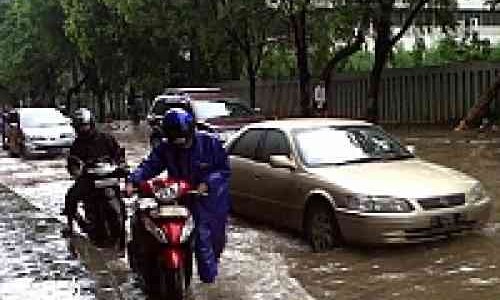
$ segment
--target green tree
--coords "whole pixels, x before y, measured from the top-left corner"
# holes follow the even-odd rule
[[[396,0],[381,0],[371,6],[368,12],[374,28],[375,36],[375,60],[373,68],[370,73],[368,96],[368,107],[366,115],[369,120],[376,122],[378,117],[378,98],[382,73],[394,48],[417,18],[420,24],[423,24],[418,18],[419,14],[424,10],[425,5],[430,5],[433,9],[424,11],[429,14],[444,27],[454,25],[453,15],[452,11],[456,8],[456,1],[452,0],[406,0],[407,8],[401,9],[396,9]],[[402,14],[402,22],[401,27],[394,35],[393,30],[393,20],[396,14]]]
[[[80,70],[85,73],[86,83],[86,87],[95,95],[99,109],[98,115],[101,121],[104,120],[106,93],[110,92],[123,84],[123,63],[120,44],[123,31],[123,20],[103,2],[98,0],[81,1],[67,0],[60,0],[65,13],[65,31],[68,37],[74,42],[77,47],[79,52]]]
[[[275,43],[277,44],[270,45],[263,59],[262,66],[259,72],[259,77],[263,78],[268,79],[280,80],[289,79],[295,76],[296,69],[295,68],[294,54],[285,43]]]
[[[328,98],[329,86],[333,72],[338,68],[345,69],[338,64],[351,65],[345,61],[362,49],[369,24],[368,10],[370,1],[366,0],[359,1],[347,1],[343,4],[339,4],[338,1],[332,1],[332,8],[327,10],[327,20],[326,24],[322,24],[315,32],[322,32],[328,34],[326,37],[322,37],[321,40],[325,41],[325,46],[332,50],[321,66],[320,79],[325,85]],[[354,64],[359,59],[354,58]],[[353,70],[358,70],[355,65]]]
[[[261,66],[265,51],[271,43],[271,34],[276,28],[278,20],[276,12],[268,8],[265,0],[211,0],[213,12],[219,22],[218,25],[224,29],[227,35],[239,48],[245,59],[246,71],[249,80],[250,90],[250,102],[252,107],[255,107],[255,95],[257,74]]]
[[[347,59],[345,63],[340,67],[342,72],[367,72],[371,70],[373,66],[374,60],[374,56],[372,52],[366,51],[360,51],[355,53]]]
[[[411,68],[416,66],[415,60],[415,56],[413,54],[414,51],[409,51],[405,50],[400,47],[398,47],[398,48],[393,54],[391,58],[391,67],[394,68]]]
[[[28,96],[38,102],[54,105],[58,93],[62,88],[62,78],[75,53],[74,48],[64,34],[63,28],[64,16],[58,2],[54,0],[35,0],[29,1],[13,0],[1,4],[0,36],[0,84],[4,86],[19,99]]]
[[[286,19],[288,19],[295,50],[299,82],[299,89],[301,110],[303,116],[310,116],[312,113],[311,90],[310,86],[311,78],[311,74],[309,66],[309,59],[308,55],[309,51],[308,32],[308,16],[311,10],[314,10],[314,6],[311,2],[311,0],[285,0],[280,2],[279,8],[281,12],[283,12]]]

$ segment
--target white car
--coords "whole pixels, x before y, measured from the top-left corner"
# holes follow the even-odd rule
[[[54,108],[19,108],[10,112],[7,118],[6,135],[6,145],[10,154],[14,156],[20,155],[25,156],[30,156],[40,154],[57,154],[70,147],[75,139],[75,132],[71,124],[71,120],[63,115],[61,112]]]

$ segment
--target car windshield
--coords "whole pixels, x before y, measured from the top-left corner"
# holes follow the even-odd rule
[[[350,126],[346,127],[326,127],[303,129],[294,132],[294,137],[301,156],[305,164],[310,167],[326,165],[340,165],[354,163],[360,163],[381,160],[410,158],[414,156],[406,150],[398,141],[391,137],[380,128],[376,126]]]
[[[169,101],[157,101],[155,105],[154,106],[152,111],[154,115],[159,115],[163,116],[165,112],[172,108],[180,108],[187,109],[187,106],[185,102],[175,101],[167,102]]]
[[[21,126],[27,128],[43,128],[60,126],[69,125],[69,120],[61,114],[55,112],[48,114],[43,113],[35,114],[21,114]]]
[[[194,101],[193,104],[195,114],[199,119],[204,120],[213,118],[226,117],[249,117],[254,115],[254,113],[251,109],[240,103],[221,100],[219,101]]]

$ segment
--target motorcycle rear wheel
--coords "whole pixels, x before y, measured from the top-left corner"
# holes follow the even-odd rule
[[[159,274],[159,295],[160,299],[182,300],[184,296],[185,292],[185,276],[186,276],[184,268],[176,269],[167,269],[161,268]]]

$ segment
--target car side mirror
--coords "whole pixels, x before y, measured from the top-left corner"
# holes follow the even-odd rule
[[[256,108],[253,109],[255,113],[256,113],[260,114],[262,112],[261,108],[256,107]]]
[[[275,168],[284,168],[292,170],[294,170],[297,168],[296,167],[295,163],[291,160],[290,160],[288,156],[284,155],[271,155],[270,158],[270,165]]]
[[[417,154],[416,153],[416,146],[414,145],[407,145],[406,148],[407,151],[413,155]]]

